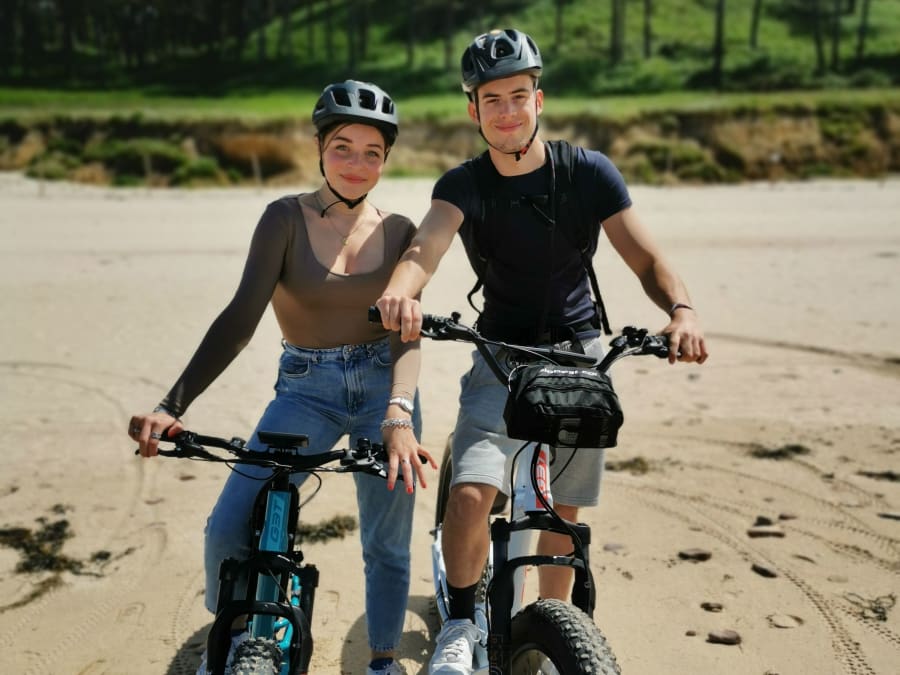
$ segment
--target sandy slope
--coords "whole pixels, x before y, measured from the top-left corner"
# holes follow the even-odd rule
[[[900,267],[900,182],[891,181],[632,190],[638,207],[687,281],[709,332],[712,359],[702,368],[633,361],[620,364],[616,377],[627,421],[609,461],[647,460],[648,472],[608,471],[601,506],[584,515],[595,528],[593,565],[599,588],[597,619],[613,645],[626,674],[895,674],[900,657],[900,607],[876,616],[900,591],[900,521],[878,515],[900,512],[900,484],[860,474],[900,471]],[[0,673],[193,674],[209,617],[202,608],[201,530],[226,469],[209,465],[135,459],[124,433],[128,415],[156,404],[238,282],[250,233],[265,203],[285,190],[173,191],[116,190],[33,183],[13,174],[0,174],[0,429],[4,468],[0,477],[0,528],[34,528],[67,517],[73,531],[62,552],[79,561],[105,550],[111,559],[85,564],[86,575],[60,574],[60,585],[31,602],[28,596],[52,574],[14,574],[19,554],[0,546]],[[308,558],[324,571],[317,601],[315,673],[363,673],[367,654],[358,542],[354,537],[307,547]],[[189,427],[221,435],[248,434],[270,394],[280,341],[274,321],[268,314],[250,346],[188,413]],[[430,600],[429,529],[434,516],[434,489],[421,491],[414,545],[414,574],[402,654],[410,673],[424,673],[436,624]],[[466,347],[427,343],[423,375],[424,441],[438,455],[454,420],[458,377],[468,367]],[[614,326],[631,323],[660,328],[663,316],[647,302],[631,273],[604,246],[596,261]],[[471,276],[457,244],[425,294],[427,309],[435,313],[463,310]],[[428,181],[385,181],[374,198],[379,205],[419,218],[428,204]],[[349,480],[336,476],[303,513],[309,522],[356,511]],[[751,538],[745,533],[758,516],[780,517],[785,538]],[[810,452],[782,461],[754,458],[750,450],[779,448],[799,444]],[[736,629],[744,639],[738,647],[709,644],[709,630]],[[713,553],[708,562],[686,563],[677,553],[696,546]],[[772,627],[773,614],[796,618],[794,628]],[[766,579],[750,569],[754,563],[771,567],[779,576]],[[721,613],[702,610],[705,601],[722,603]]]

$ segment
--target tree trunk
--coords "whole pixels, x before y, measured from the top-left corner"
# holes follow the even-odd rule
[[[749,45],[752,49],[756,49],[758,46],[758,31],[761,14],[762,0],[755,0],[752,8],[750,34],[749,39]]]
[[[455,67],[455,60],[453,50],[454,14],[454,6],[455,4],[453,0],[447,0],[446,5],[446,11],[445,15],[446,19],[444,29],[444,67],[447,72],[452,72]]]
[[[312,62],[315,57],[315,39],[314,10],[315,0],[306,0],[307,37],[306,52],[308,62]]]
[[[652,27],[653,0],[644,0],[643,5],[644,22],[643,23],[643,50],[644,58],[650,58],[652,55],[652,40],[653,36]]]
[[[76,0],[59,0],[58,6],[60,11],[62,26],[62,56],[64,64],[66,80],[70,80],[74,74],[74,41],[75,23],[78,12],[78,8],[74,6]]]
[[[840,59],[839,55],[841,24],[841,13],[843,0],[833,0],[832,21],[831,49],[830,64],[830,69],[834,72],[838,71]]]
[[[714,86],[719,90],[722,85],[722,70],[724,58],[724,31],[726,0],[717,0],[716,4],[715,25],[715,31],[713,51],[713,73],[712,77]]]
[[[233,14],[235,40],[234,55],[235,59],[240,60],[247,45],[250,30],[248,23],[248,16],[246,0],[241,0],[240,2],[234,3]]]
[[[349,73],[355,73],[358,57],[357,44],[358,14],[356,10],[356,2],[353,0],[346,0],[346,25],[347,47],[347,62]]]
[[[611,0],[611,32],[610,59],[613,65],[619,64],[623,60],[625,44],[624,45],[625,13],[625,0]]]
[[[418,0],[408,0],[407,5],[406,58],[406,68],[412,68],[414,64],[415,30],[416,5]]]
[[[264,62],[267,58],[267,48],[266,27],[268,23],[268,0],[255,0],[253,4],[253,14],[255,20],[251,23],[256,27],[257,33],[257,61]]]
[[[333,26],[333,11],[332,0],[326,0],[325,19],[325,43],[326,57],[329,64],[334,63]]]
[[[291,36],[291,22],[294,0],[279,0],[280,28],[276,54],[280,57],[292,56],[293,52],[293,48]]]
[[[564,8],[565,0],[555,0],[555,25],[554,48],[556,54],[560,52],[563,40]]]
[[[816,59],[817,67],[816,72],[821,75],[825,70],[825,62],[824,45],[822,33],[822,21],[821,0],[812,0],[813,24],[813,33],[816,55]]]
[[[856,58],[859,62],[865,57],[865,44],[869,27],[869,18],[870,0],[863,0],[860,21],[858,29],[856,49]]]
[[[370,0],[358,0],[358,14],[359,12],[358,29],[359,36],[358,43],[358,51],[360,59],[365,60],[368,54],[368,37],[370,22]]]
[[[16,30],[18,13],[17,0],[8,0],[8,2],[0,3],[0,74],[11,75],[16,61],[16,54],[17,34]]]
[[[34,7],[26,0],[22,5],[21,14],[21,67],[23,75],[27,76],[31,74],[33,67],[43,61],[43,41]]]

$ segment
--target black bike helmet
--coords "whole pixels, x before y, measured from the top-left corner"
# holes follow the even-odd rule
[[[495,30],[477,36],[465,51],[461,59],[462,81],[462,88],[470,97],[476,88],[484,83],[522,73],[531,73],[536,76],[540,76],[542,69],[542,60],[537,44],[526,34],[515,29]]]
[[[324,89],[315,106],[312,115],[313,122],[319,132],[337,123],[361,123],[375,126],[384,134],[387,145],[392,146],[396,140],[398,133],[398,115],[392,99],[379,87],[371,83],[350,80],[329,85]]]

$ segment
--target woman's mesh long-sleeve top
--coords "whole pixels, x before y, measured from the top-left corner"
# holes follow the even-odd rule
[[[269,204],[255,230],[241,280],[234,297],[214,321],[182,374],[160,404],[178,416],[217,378],[249,342],[270,300],[284,339],[289,343],[308,348],[331,348],[346,344],[363,344],[383,338],[390,333],[379,324],[367,322],[367,309],[382,293],[397,261],[411,241],[416,228],[408,218],[394,214],[383,217],[384,253],[382,266],[370,272],[346,275],[333,273],[315,257],[298,195],[285,197]],[[395,385],[401,383],[413,389],[418,375],[418,364],[402,357],[419,348],[417,343],[403,343],[392,333]]]

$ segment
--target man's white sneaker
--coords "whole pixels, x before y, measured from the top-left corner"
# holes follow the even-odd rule
[[[407,671],[405,669],[398,661],[393,660],[386,668],[375,670],[370,667],[367,667],[367,675],[407,675]]]
[[[472,661],[475,643],[481,638],[481,632],[472,621],[465,619],[453,619],[446,622],[437,636],[435,651],[430,661],[429,670],[430,675],[470,675],[473,671]]]
[[[232,636],[228,655],[226,660],[225,675],[230,675],[232,662],[233,662],[235,651],[239,645],[249,638],[249,632],[245,630],[236,635]],[[205,649],[201,658],[201,662],[195,675],[208,675],[207,666],[207,653]]]

